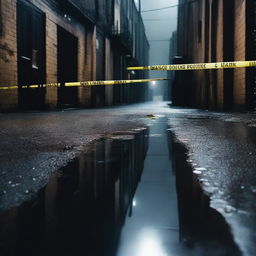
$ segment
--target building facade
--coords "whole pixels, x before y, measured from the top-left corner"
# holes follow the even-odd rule
[[[148,55],[149,47],[140,13],[136,7],[134,1],[125,0],[0,0],[0,86],[9,86],[18,85],[20,89],[0,90],[0,109],[45,109],[59,107],[79,106],[84,107],[92,107],[125,103],[144,100],[146,91],[140,91],[143,86],[116,86],[104,86],[69,88],[50,88],[22,89],[21,85],[94,80],[126,79],[139,76],[143,79],[143,74],[130,74],[124,69],[132,63],[144,65],[148,64]]]
[[[178,50],[178,55],[181,56],[181,62],[195,63],[252,60],[255,59],[255,35],[256,8],[255,1],[247,0],[180,0],[178,12],[178,32],[177,36]],[[182,95],[178,94],[180,98],[178,101],[185,105],[210,109],[233,111],[253,110],[256,106],[255,89],[255,68],[240,68],[238,69],[186,71],[182,72],[186,74],[180,84],[182,74],[177,74],[179,83],[182,88]]]
[[[172,35],[170,39],[169,48],[169,63],[172,64],[173,64],[174,59],[177,55],[177,31],[173,31],[175,32],[172,32]],[[174,79],[175,71],[169,71],[168,73],[168,77],[169,81],[168,90],[167,94],[169,95],[169,101],[172,97],[172,85],[174,81]]]

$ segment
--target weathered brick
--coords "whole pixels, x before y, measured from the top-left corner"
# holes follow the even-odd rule
[[[47,5],[39,0],[31,0],[29,1],[46,14],[46,82],[48,83],[57,82],[57,24],[71,33],[78,38],[79,45],[78,64],[78,79],[84,81],[92,77],[92,71],[93,60],[92,62],[93,55],[91,55],[91,44],[94,44],[94,37],[93,40],[88,32],[88,39],[86,36],[87,29],[72,16],[72,25],[63,17],[58,14]],[[0,46],[6,49],[0,52],[0,86],[6,86],[17,85],[18,81],[17,68],[17,45],[16,12],[16,0],[5,0],[2,3],[3,34],[0,38]],[[0,109],[18,107],[18,93],[14,90],[9,91],[0,91]],[[57,88],[46,88],[46,104],[52,107],[57,105]],[[78,100],[85,105],[89,105],[90,104],[85,102],[90,100],[90,97],[84,97]],[[80,91],[85,91],[84,95],[88,95],[87,89],[81,87]],[[84,49],[86,45],[88,49]],[[84,64],[84,63],[86,63],[86,68]]]
[[[178,20],[179,27],[178,28],[179,47],[178,51],[180,55],[186,56],[191,62],[220,62],[224,61],[224,41],[226,37],[224,34],[224,23],[233,16],[234,18],[234,27],[229,27],[231,31],[234,28],[234,60],[246,60],[246,42],[247,38],[246,31],[247,22],[246,11],[246,7],[247,1],[243,0],[234,0],[234,13],[228,17],[224,16],[224,4],[226,4],[225,0],[199,0],[197,3],[191,4],[189,9],[184,8],[180,8],[179,18],[184,20]],[[224,99],[224,70],[218,70],[216,76],[217,82],[215,85],[214,72],[198,72],[200,71],[193,72],[193,77],[196,94],[195,101],[197,106],[204,107],[214,107],[220,110],[222,110],[225,104]],[[233,84],[233,92],[234,110],[236,106],[246,105],[246,82],[247,78],[246,69],[242,68],[243,69],[234,69]],[[215,86],[217,86],[217,102],[215,102],[214,91]],[[200,21],[202,25],[201,31],[198,31],[198,25]],[[197,40],[201,33],[201,41]],[[210,99],[209,100],[205,106],[206,99]],[[184,24],[189,24],[187,28]],[[216,44],[216,49],[212,47]],[[209,44],[207,47],[207,40]]]

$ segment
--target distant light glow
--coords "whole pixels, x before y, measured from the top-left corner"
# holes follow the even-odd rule
[[[133,207],[136,207],[137,205],[137,204],[136,200],[133,200]]]
[[[150,84],[151,89],[154,89],[152,90],[156,89],[157,82],[156,81],[152,81]]]
[[[168,256],[168,253],[166,252],[164,247],[161,241],[161,239],[159,235],[155,230],[151,229],[145,229],[142,233],[138,242],[138,250],[136,254],[136,256]]]

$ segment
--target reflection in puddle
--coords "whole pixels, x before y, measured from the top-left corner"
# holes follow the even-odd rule
[[[173,152],[173,168],[176,173],[176,181],[178,201],[179,220],[180,230],[180,242],[189,248],[189,255],[205,255],[222,256],[231,255],[233,256],[242,255],[238,247],[235,243],[229,227],[220,213],[210,207],[210,198],[204,194],[200,185],[200,181],[197,175],[198,174],[205,170],[205,168],[196,168],[194,172],[191,164],[187,160],[187,151],[182,144],[178,143],[175,138],[172,138]],[[205,180],[203,185],[206,185]]]
[[[127,212],[136,202],[133,198],[137,185],[140,179],[148,144],[147,139],[148,130],[139,130],[126,136],[116,135],[95,143],[91,151],[75,160],[51,177],[46,187],[40,190],[32,200],[20,206],[0,215],[0,255],[85,255],[96,256],[113,255],[119,235],[122,226]]]
[[[144,168],[140,183],[136,192],[134,200],[136,205],[133,209],[133,216],[127,217],[122,231],[116,256],[160,256],[179,255],[176,253],[179,242],[179,234],[176,193],[175,181],[175,177],[171,172],[171,165],[169,157],[169,153],[166,132],[167,123],[165,118],[159,118],[150,129],[149,144],[147,155],[145,159]],[[162,136],[153,136],[157,134]]]
[[[168,256],[166,252],[165,248],[163,248],[163,244],[160,237],[159,236],[158,232],[157,232],[153,229],[144,229],[140,235],[140,239],[138,241],[138,245],[136,246],[138,250],[136,255],[134,256],[140,256],[144,255],[151,256]]]
[[[156,208],[152,203],[156,195],[151,186],[154,184],[151,179],[159,185],[153,187],[163,188],[163,183],[156,179],[160,175],[165,183],[166,179],[164,171],[167,166],[161,166],[160,162],[150,161],[148,168],[152,168],[145,180],[145,184],[150,188],[147,192],[147,196],[150,197],[149,208],[145,207],[145,203],[139,197],[134,196],[139,180],[140,181],[148,145],[149,138],[156,143],[158,139],[166,139],[154,132],[150,138],[147,128],[124,132],[117,132],[110,137],[94,144],[91,151],[75,160],[51,177],[46,187],[40,190],[31,201],[0,215],[0,256],[33,255],[45,256],[51,255],[74,256],[111,256],[116,255],[116,250],[119,240],[121,229],[125,221],[126,216],[132,216],[134,208],[140,210],[144,204],[142,219],[147,225],[136,235],[129,233],[131,239],[136,241],[133,245],[137,248],[129,248],[132,253],[126,255],[141,256],[169,256],[168,251],[175,251],[174,255],[212,256],[241,255],[239,250],[234,242],[228,226],[222,216],[216,211],[209,207],[209,198],[203,194],[196,174],[204,172],[206,168],[196,168],[194,173],[190,163],[186,157],[187,153],[183,146],[175,142],[172,137],[172,133],[168,131],[169,151],[173,164],[172,170],[176,178],[179,218],[179,227],[173,226],[159,226],[152,228],[151,223],[147,223],[150,215],[154,219],[155,215],[161,216],[173,214],[173,210],[168,212],[169,207],[156,209],[157,214],[153,214],[152,207]],[[172,237],[176,237],[179,232],[181,247],[177,243],[176,248],[170,248],[170,230],[176,234]],[[177,193],[167,194],[164,189],[161,200],[157,196],[154,202],[169,200],[171,195]],[[161,140],[157,145],[163,150],[163,144]],[[165,168],[156,175],[153,171]],[[152,151],[152,159],[156,159],[155,151]],[[163,160],[161,153],[158,158]],[[175,179],[173,185],[175,192]],[[161,210],[166,212],[161,215]],[[226,211],[232,211],[229,207]]]

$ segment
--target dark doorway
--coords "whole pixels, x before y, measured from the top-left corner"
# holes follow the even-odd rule
[[[253,7],[251,10],[253,10],[253,15],[250,16],[253,17],[253,34],[252,32],[253,38],[253,44],[252,44],[250,40],[249,43],[251,45],[253,45],[253,58],[250,56],[251,59],[254,59],[256,58],[256,3],[255,0],[252,4],[252,1],[250,4],[253,5],[251,4],[255,5]],[[254,78],[253,81],[253,90],[251,94],[251,92],[248,88],[249,93],[250,92],[250,97],[249,95],[250,101],[251,103],[252,101],[253,108],[249,108],[255,111],[256,109],[256,74],[255,67],[254,69],[250,69],[250,72],[253,71]],[[248,8],[252,7],[249,4],[249,6]],[[251,95],[252,95],[254,96],[251,97]],[[248,10],[250,11],[250,9]]]
[[[58,38],[58,82],[62,83],[62,87],[58,89],[58,106],[63,107],[72,107],[77,105],[78,99],[77,93],[78,95],[77,87],[65,87],[63,86],[65,82],[76,82],[78,78],[77,76],[78,62],[78,39],[70,33],[64,29],[58,26],[57,34]]]
[[[211,37],[211,62],[217,62],[217,35],[218,21],[217,23],[218,17],[218,6],[219,2],[220,1],[216,0],[212,2],[211,13],[212,20]],[[217,107],[217,69],[213,69],[212,71],[211,69],[211,103],[210,105],[211,109],[216,109]]]
[[[234,12],[234,1],[232,0],[226,0],[228,1],[223,1],[223,12],[224,22],[223,43],[223,51],[224,61],[228,62],[229,61],[234,61],[234,23],[235,19]],[[232,69],[225,69],[224,72],[224,110],[229,111],[233,109],[233,98],[234,76],[234,70]]]
[[[96,62],[97,66],[96,73],[96,80],[104,80],[105,78],[105,40],[104,36],[100,33],[98,31],[96,41]],[[92,89],[92,102],[93,106],[104,106],[105,104],[105,86],[101,85],[97,86],[94,86]]]
[[[210,61],[209,57],[210,41],[209,39],[210,35],[210,5],[209,0],[206,0],[205,3],[205,44],[205,63],[211,62]],[[203,90],[203,107],[207,109],[209,109],[210,103],[210,91],[209,84],[207,83],[205,83],[205,87]],[[205,77],[206,81],[210,81],[210,70],[205,70]]]
[[[22,0],[17,2],[17,32],[18,54],[18,72],[19,94],[19,107],[26,109],[39,109],[44,106],[45,98],[45,88],[38,88],[22,89],[22,85],[26,85],[41,84],[45,83],[45,16],[43,12],[31,4]]]
[[[247,44],[246,49],[247,47],[246,58],[248,60],[255,60],[256,56],[256,1],[246,2],[246,8],[247,28],[247,32],[246,30],[247,38]],[[246,96],[247,110],[256,110],[256,69],[254,68],[247,68],[246,70],[247,74],[246,91]]]

